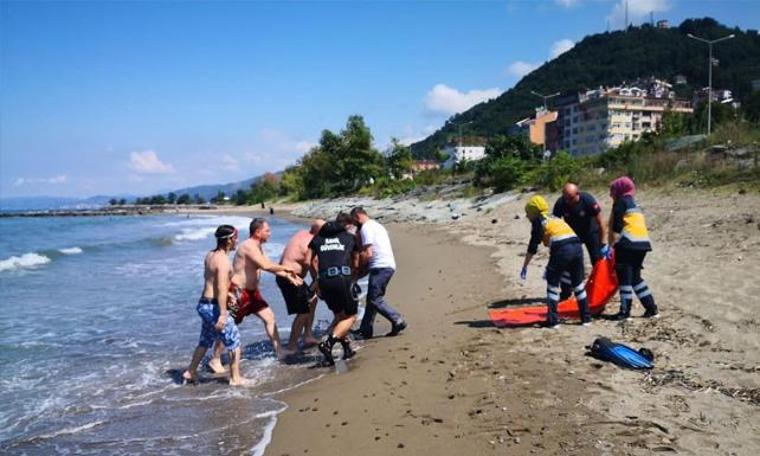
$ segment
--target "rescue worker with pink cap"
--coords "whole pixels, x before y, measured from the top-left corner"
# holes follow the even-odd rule
[[[613,207],[610,216],[608,235],[609,245],[614,246],[615,268],[619,283],[621,303],[619,311],[613,318],[617,320],[629,319],[634,293],[645,309],[644,318],[658,317],[659,313],[654,298],[646,282],[641,276],[645,255],[652,250],[644,216],[634,199],[636,190],[634,182],[628,176],[622,176],[612,181],[610,185],[610,195],[613,200]]]

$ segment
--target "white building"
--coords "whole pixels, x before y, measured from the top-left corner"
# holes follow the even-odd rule
[[[447,160],[442,164],[445,169],[451,169],[456,164],[466,161],[476,161],[485,157],[485,146],[448,146],[443,149],[443,153],[447,154],[448,156]]]
[[[646,88],[635,86],[617,87],[608,89],[602,88],[581,93],[571,98],[566,98],[563,104],[557,106],[559,116],[556,124],[558,131],[556,144],[552,145],[551,150],[565,150],[575,156],[597,154],[618,146],[626,141],[637,141],[644,133],[657,131],[661,123],[663,114],[669,110],[675,112],[692,114],[693,110],[689,102],[674,99],[667,83],[651,84]]]

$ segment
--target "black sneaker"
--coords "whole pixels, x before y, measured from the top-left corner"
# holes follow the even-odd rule
[[[650,311],[651,310],[646,310],[644,314],[643,313],[642,318],[659,318],[660,316],[660,314],[658,310]]]
[[[618,313],[613,316],[612,317],[611,319],[615,321],[622,321],[626,320],[630,318],[630,314],[628,313]]]
[[[318,346],[319,351],[323,354],[324,358],[324,365],[328,366],[332,366],[335,364],[334,359],[332,353],[332,347],[328,345],[324,340]]]
[[[407,324],[403,319],[401,322],[393,324],[392,326],[392,330],[388,333],[387,332],[386,337],[392,337],[396,336],[402,331],[407,328]]]

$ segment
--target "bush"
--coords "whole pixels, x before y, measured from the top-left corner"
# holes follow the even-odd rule
[[[581,168],[580,161],[575,159],[566,152],[561,151],[548,161],[544,162],[530,173],[529,180],[538,186],[543,187],[551,191],[556,191],[569,181],[576,182],[580,180],[581,176]]]
[[[512,156],[506,156],[493,160],[484,161],[478,170],[479,180],[480,185],[486,182],[493,187],[495,192],[501,192],[509,190],[513,188],[524,180],[526,168],[526,163],[519,158]]]

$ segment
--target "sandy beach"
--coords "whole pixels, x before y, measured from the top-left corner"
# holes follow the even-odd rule
[[[571,323],[554,332],[537,328],[495,329],[487,319],[487,308],[542,302],[545,287],[540,274],[548,259],[545,249],[536,257],[524,287],[516,278],[529,236],[522,209],[526,195],[495,196],[485,201],[360,201],[381,216],[391,232],[399,268],[387,294],[391,302],[404,312],[411,326],[400,338],[378,338],[366,343],[346,374],[332,374],[281,397],[290,406],[280,417],[266,454],[420,454],[425,451],[446,454],[643,454],[654,453],[750,455],[760,452],[760,327],[757,276],[760,271],[760,196],[752,194],[682,190],[671,192],[642,190],[638,198],[647,216],[655,247],[645,264],[644,274],[655,294],[663,316],[656,320],[634,319],[621,323],[597,319],[589,329]],[[646,346],[656,353],[656,368],[650,372],[626,371],[586,356],[584,347],[600,334],[636,347]],[[310,215],[358,202],[341,200],[295,208],[298,215]],[[422,215],[438,223],[411,223]],[[610,203],[604,193],[596,192],[606,209]],[[616,312],[618,303],[614,299],[606,313]]]

